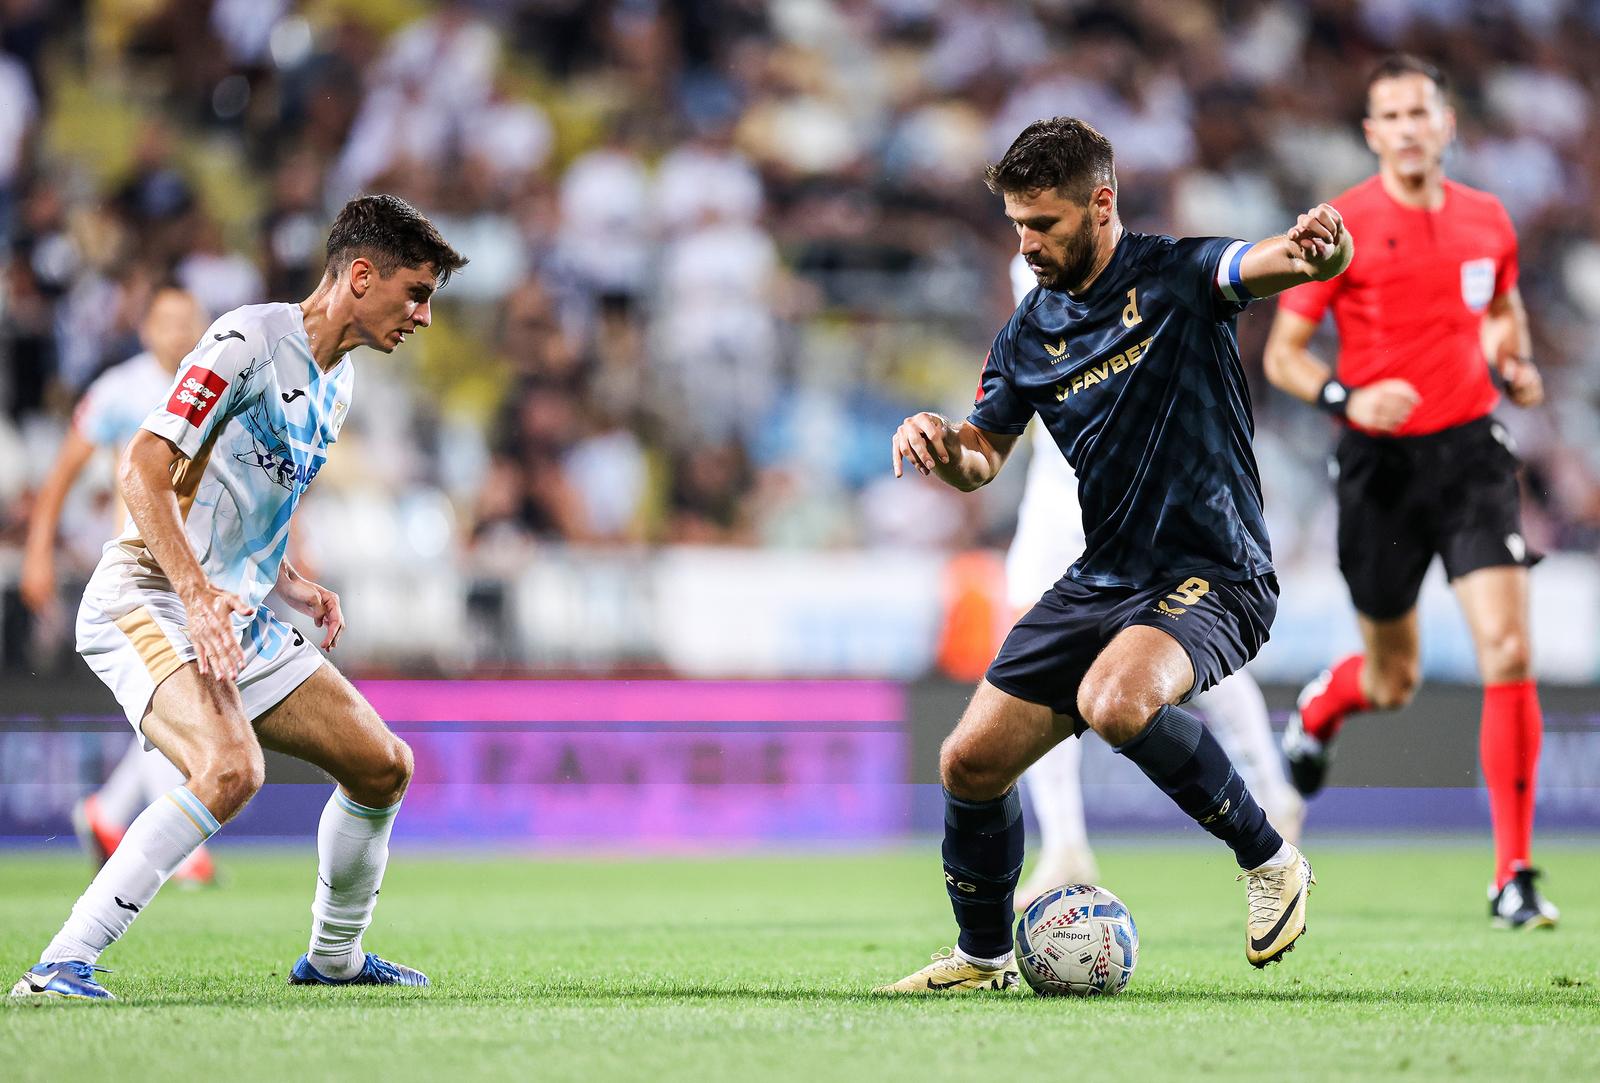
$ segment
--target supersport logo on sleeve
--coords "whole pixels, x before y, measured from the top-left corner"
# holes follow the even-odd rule
[[[213,407],[228,386],[228,381],[216,373],[192,364],[177,383],[167,404],[168,412],[185,420],[197,429],[211,412]]]

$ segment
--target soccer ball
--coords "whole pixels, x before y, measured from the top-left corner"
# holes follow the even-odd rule
[[[1036,993],[1043,995],[1115,995],[1124,989],[1136,966],[1138,954],[1138,933],[1128,908],[1110,891],[1093,885],[1077,884],[1055,888],[1036,898],[1019,920],[1015,932],[1016,955],[1022,976]]]

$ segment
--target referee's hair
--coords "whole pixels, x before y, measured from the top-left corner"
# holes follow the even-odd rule
[[[371,260],[381,277],[387,278],[401,267],[433,267],[437,285],[442,287],[453,273],[469,262],[447,243],[437,228],[420,212],[404,200],[389,194],[358,196],[347,202],[332,224],[326,247],[326,271],[335,281],[350,260],[360,256]]]
[[[1105,185],[1116,191],[1113,148],[1108,139],[1089,124],[1072,117],[1053,117],[1030,124],[1019,134],[1000,160],[985,169],[985,184],[995,194],[1036,192],[1048,189],[1059,191],[1069,199],[1085,203],[1097,187]]]
[[[1399,52],[1384,56],[1371,70],[1367,79],[1366,87],[1369,104],[1372,87],[1380,81],[1412,74],[1423,76],[1433,82],[1442,97],[1449,89],[1445,75],[1439,67],[1427,60],[1414,54]]]

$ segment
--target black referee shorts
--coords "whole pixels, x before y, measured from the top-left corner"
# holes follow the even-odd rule
[[[1339,564],[1357,611],[1373,620],[1390,620],[1408,613],[1415,605],[1423,578],[1435,555],[1441,556],[1449,579],[1491,566],[1532,566],[1542,557],[1529,549],[1522,535],[1518,475],[1520,464],[1506,430],[1489,415],[1471,422],[1422,436],[1380,437],[1350,430],[1344,434],[1336,450]]]
[[[1013,627],[985,676],[989,684],[1017,698],[1048,706],[1056,713],[1073,717],[1078,734],[1086,728],[1077,714],[1078,688],[1097,656],[1123,628],[1136,625],[1155,626],[1176,639],[1188,655],[1194,670],[1194,683],[1185,700],[1206,690],[1245,665],[1267,640],[1277,606],[1278,586],[1275,575],[1267,574],[1244,582],[1177,576],[1154,587],[1142,588],[1093,586],[1064,575]]]

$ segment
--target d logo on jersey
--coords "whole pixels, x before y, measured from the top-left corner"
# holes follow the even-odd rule
[[[219,375],[193,364],[184,374],[173,391],[166,408],[169,413],[182,418],[196,428],[200,427],[206,417],[214,411],[214,406],[229,383]]]

